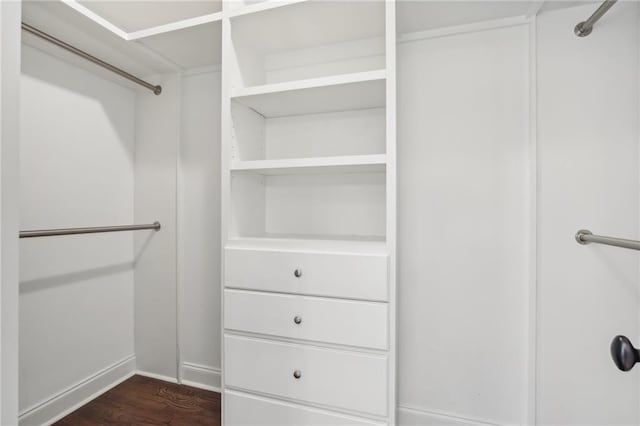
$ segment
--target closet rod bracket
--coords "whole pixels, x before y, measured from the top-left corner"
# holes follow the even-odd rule
[[[582,245],[586,245],[590,243],[593,243],[606,245],[635,250],[640,250],[640,241],[599,235],[594,235],[590,230],[581,229],[575,234],[575,238],[578,243]]]
[[[576,241],[580,244],[585,245],[589,244],[590,242],[583,239],[583,236],[592,235],[594,234],[591,231],[583,229],[576,231],[575,237]]]
[[[579,23],[575,26],[574,31],[575,35],[579,37],[585,37],[591,34],[593,30],[593,26],[618,0],[605,0],[591,16],[585,21]]]

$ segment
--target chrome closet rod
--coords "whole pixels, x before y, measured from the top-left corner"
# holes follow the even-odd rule
[[[574,33],[579,37],[583,37],[588,36],[592,32],[594,24],[618,1],[616,0],[605,0],[591,16],[585,21],[578,23],[574,29]]]
[[[636,250],[640,250],[640,241],[605,236],[595,235],[589,230],[580,230],[575,234],[575,238],[578,243],[585,245],[590,243],[594,243],[607,245],[619,247]]]
[[[123,77],[152,91],[154,94],[159,95],[162,91],[161,85],[153,85],[125,71],[75,47],[44,32],[26,23],[22,22],[22,29],[79,56]]]
[[[152,230],[159,231],[161,228],[161,224],[157,221],[151,224],[132,225],[114,226],[92,227],[53,229],[20,231],[20,238],[44,237],[81,234],[100,233],[111,232],[130,231],[145,230]]]

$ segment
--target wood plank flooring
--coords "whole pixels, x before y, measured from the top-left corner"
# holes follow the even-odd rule
[[[183,385],[179,385],[136,375],[127,380],[60,420],[54,425],[63,426],[117,425],[123,426],[134,425],[168,425],[175,426],[202,425],[221,426],[220,394]]]

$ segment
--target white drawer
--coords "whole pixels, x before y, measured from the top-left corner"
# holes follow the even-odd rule
[[[280,426],[285,425],[308,426],[380,426],[384,424],[365,419],[334,413],[327,411],[257,396],[234,391],[226,391],[224,397],[225,426]]]
[[[288,252],[226,248],[225,253],[225,286],[239,288],[311,295],[350,298],[383,301],[388,300],[387,271],[387,257],[380,255],[368,255]],[[295,274],[296,270],[300,271],[299,278]]]
[[[388,378],[387,357],[383,355],[368,354],[293,344],[229,335],[225,335],[225,369],[224,374],[225,386],[229,386],[314,403],[382,416],[387,416],[387,390]],[[295,372],[301,373],[299,378],[294,377]]]
[[[381,349],[387,349],[388,323],[388,307],[386,303],[356,301],[303,296],[226,289],[224,300],[224,327],[228,329],[300,339]]]

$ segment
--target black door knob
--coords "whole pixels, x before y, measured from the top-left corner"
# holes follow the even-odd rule
[[[640,353],[632,344],[626,336],[618,335],[612,341],[610,349],[612,358],[618,369],[625,371],[631,370],[635,364],[640,361]]]

